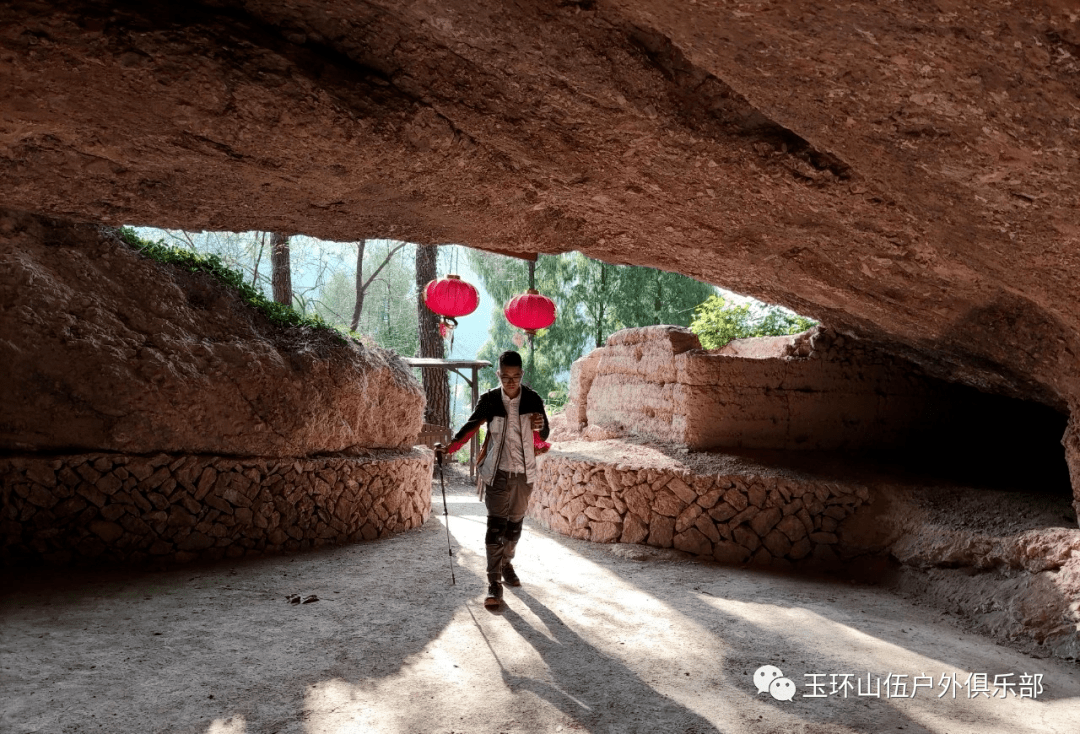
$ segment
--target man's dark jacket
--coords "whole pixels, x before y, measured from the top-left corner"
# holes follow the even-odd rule
[[[460,449],[483,424],[488,424],[487,450],[480,465],[480,478],[486,483],[490,484],[499,465],[506,438],[505,423],[507,415],[502,399],[502,388],[498,387],[484,393],[480,398],[474,411],[454,437],[446,452],[451,454]],[[551,432],[543,401],[537,393],[526,385],[522,384],[518,411],[520,418],[527,478],[531,484],[535,476],[535,455],[532,438],[531,419],[528,414],[539,413],[543,418],[543,427],[539,432],[540,437],[545,440]]]

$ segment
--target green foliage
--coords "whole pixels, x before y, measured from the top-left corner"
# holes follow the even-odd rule
[[[269,300],[251,284],[246,282],[242,272],[227,267],[216,254],[203,254],[189,250],[165,245],[163,241],[151,242],[139,238],[131,228],[124,227],[119,230],[119,237],[128,245],[138,250],[144,255],[159,262],[184,268],[192,272],[204,272],[212,275],[223,283],[237,290],[241,300],[267,317],[272,324],[279,327],[294,326],[328,329],[334,328],[317,314],[306,316],[298,312],[290,306]]]
[[[418,319],[415,297],[415,279],[412,266],[413,259],[407,251],[395,255],[370,284],[366,294],[357,331],[368,336],[381,346],[407,356],[417,354],[419,346]],[[330,323],[346,330],[351,322],[356,302],[356,277],[354,271],[342,269],[333,271],[318,290],[312,301],[313,310]],[[397,244],[386,240],[370,240],[364,254],[364,273],[371,273],[381,264],[392,244]]]
[[[755,308],[748,304],[729,306],[720,295],[712,295],[697,307],[690,327],[706,349],[717,349],[736,339],[764,336],[778,336],[799,333],[813,327],[817,323],[778,306]]]
[[[410,260],[404,253],[394,256],[370,284],[357,332],[349,331],[355,305],[356,243],[329,242],[301,235],[290,237],[290,268],[292,272],[293,308],[301,317],[318,316],[339,332],[370,346],[381,346],[409,356],[417,351],[418,342],[414,279]],[[244,279],[265,296],[272,292],[271,239],[269,232],[200,232],[147,228],[137,228],[128,232],[145,242],[153,240],[204,256],[215,255],[225,268],[242,271]],[[399,242],[384,240],[367,240],[364,255],[364,276],[376,271]]]
[[[536,264],[535,279],[537,291],[555,300],[559,315],[553,326],[538,333],[535,339],[534,363],[530,370],[527,343],[515,344],[515,333],[521,342],[521,333],[508,323],[502,313],[502,307],[512,296],[524,293],[528,286],[528,264],[522,261],[473,250],[469,261],[496,303],[489,340],[479,351],[478,358],[495,362],[502,350],[517,349],[526,361],[526,380],[555,410],[565,404],[569,370],[572,362],[595,347],[602,346],[610,334],[620,329],[660,324],[689,325],[695,306],[716,291],[713,287],[678,274],[642,267],[613,265],[594,260],[576,252],[553,256],[540,256]],[[481,383],[486,390],[498,384],[493,370],[484,370]]]
[[[563,382],[556,389],[549,391],[545,398],[546,409],[550,417],[563,412],[569,397],[569,386]]]

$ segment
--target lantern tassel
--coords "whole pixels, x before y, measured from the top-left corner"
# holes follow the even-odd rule
[[[440,334],[444,339],[448,338],[449,342],[449,347],[448,354],[453,351],[454,335],[454,331],[458,324],[457,320],[452,317],[441,317],[440,324]]]

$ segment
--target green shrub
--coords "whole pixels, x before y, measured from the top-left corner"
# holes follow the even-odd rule
[[[568,390],[569,386],[567,382],[557,383],[556,387],[548,393],[548,396],[545,402],[546,411],[550,418],[563,412],[568,401]]]
[[[814,326],[816,322],[777,306],[755,309],[748,305],[728,305],[720,295],[713,295],[697,307],[689,329],[697,335],[704,349],[717,349],[736,339],[765,336],[778,336],[800,333]]]

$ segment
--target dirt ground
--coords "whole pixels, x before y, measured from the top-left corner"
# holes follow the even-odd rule
[[[516,564],[525,586],[507,590],[505,610],[493,614],[482,607],[484,510],[457,469],[447,485],[456,585],[452,585],[438,483],[433,487],[433,517],[424,527],[392,538],[300,554],[154,571],[60,571],[8,573],[2,603],[0,731],[6,732],[147,732],[320,734],[362,732],[802,732],[818,734],[860,732],[1075,732],[1080,715],[1080,667],[1052,659],[1037,659],[965,631],[954,617],[874,586],[717,566],[644,546],[596,545],[548,533],[528,521]],[[794,700],[781,701],[755,687],[754,672],[763,665],[776,665],[795,686]],[[1016,684],[1006,699],[994,685],[996,677]],[[286,596],[318,595],[318,602],[291,605]],[[971,695],[985,673],[991,696]]]

